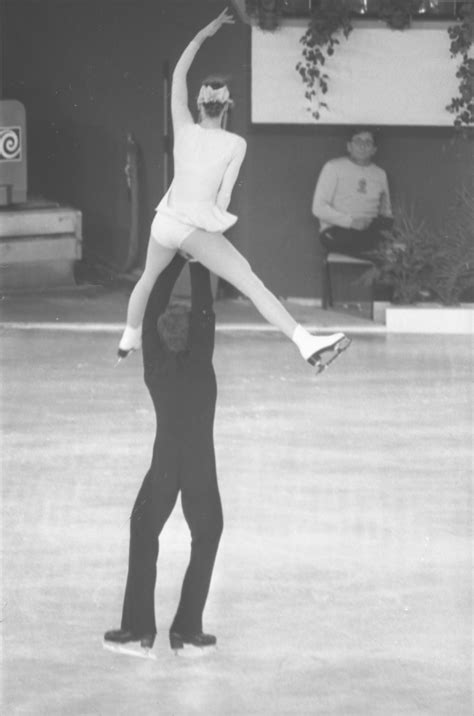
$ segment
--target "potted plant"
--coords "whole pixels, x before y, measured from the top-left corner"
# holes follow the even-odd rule
[[[461,301],[468,299],[474,288],[474,200],[466,189],[459,191],[456,203],[449,215],[447,225],[441,229],[430,229],[424,221],[416,218],[414,210],[407,211],[403,206],[396,210],[393,230],[385,233],[385,240],[373,254],[374,266],[369,277],[391,287],[393,292],[391,305],[386,308],[385,319],[387,330],[404,332],[467,333],[472,330],[474,310],[472,305],[463,305]]]
[[[396,304],[414,304],[423,297],[429,289],[432,264],[433,247],[430,234],[425,221],[416,219],[414,208],[408,209],[400,205],[395,211],[395,220],[392,230],[384,232],[384,242],[371,254],[374,260],[374,267],[371,272],[371,277],[381,284],[390,286],[393,292],[391,301]]]
[[[433,255],[430,281],[429,285],[434,296],[444,305],[451,306],[460,304],[463,298],[471,292],[474,287],[474,198],[467,189],[463,188],[458,193],[456,201],[450,213],[447,225],[438,235],[436,249]]]

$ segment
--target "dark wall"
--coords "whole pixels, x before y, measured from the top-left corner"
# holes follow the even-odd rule
[[[86,253],[119,264],[127,252],[129,203],[124,172],[127,132],[135,134],[143,156],[142,197],[142,256],[146,246],[149,223],[164,188],[163,111],[163,63],[168,60],[173,67],[181,51],[197,30],[226,6],[219,0],[3,0],[4,55],[3,96],[24,102],[28,116],[30,192],[74,205],[83,211]],[[344,129],[339,127],[250,126],[250,48],[249,27],[239,22],[232,28],[225,28],[203,46],[189,75],[190,99],[198,92],[200,78],[215,70],[230,75],[236,104],[229,128],[247,137],[248,153],[231,206],[241,219],[228,235],[245,254],[261,277],[280,295],[319,296],[318,266],[320,258],[310,206],[316,178],[325,161],[344,152]],[[454,139],[451,128],[384,128],[377,161],[387,169],[394,198],[413,205],[434,223],[443,221],[458,186],[469,184],[472,165],[472,141]]]

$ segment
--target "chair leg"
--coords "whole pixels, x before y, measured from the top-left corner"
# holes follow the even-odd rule
[[[327,275],[326,260],[324,257],[322,264],[321,277],[322,299],[322,309],[327,311],[327,303],[328,299],[327,292]]]
[[[370,289],[370,317],[373,322],[374,319],[374,309],[375,289],[375,279],[371,282]]]
[[[327,294],[327,303],[329,307],[333,307],[333,296],[331,276],[331,268],[330,263],[326,260],[326,272]]]

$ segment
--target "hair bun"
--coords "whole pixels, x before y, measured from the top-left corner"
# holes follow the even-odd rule
[[[198,105],[202,104],[206,104],[216,102],[223,104],[230,101],[230,95],[228,87],[225,85],[216,89],[215,89],[209,85],[203,85],[200,90],[197,100]]]

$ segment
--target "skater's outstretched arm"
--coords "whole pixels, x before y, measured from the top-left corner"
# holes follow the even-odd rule
[[[197,262],[190,262],[192,304],[191,309],[189,344],[192,355],[201,359],[212,360],[215,337],[215,314],[213,308],[213,300],[209,270],[204,266]]]
[[[177,254],[171,262],[159,276],[151,292],[144,315],[142,339],[143,359],[145,364],[155,364],[158,357],[162,349],[162,344],[157,329],[157,322],[159,317],[167,308],[172,291],[178,277],[186,261],[181,255]]]
[[[176,133],[182,125],[193,123],[193,119],[188,104],[187,73],[199,49],[206,39],[212,36],[225,24],[234,24],[234,19],[226,8],[218,17],[197,33],[195,37],[186,48],[179,59],[173,72],[171,98],[171,112],[174,132]]]

